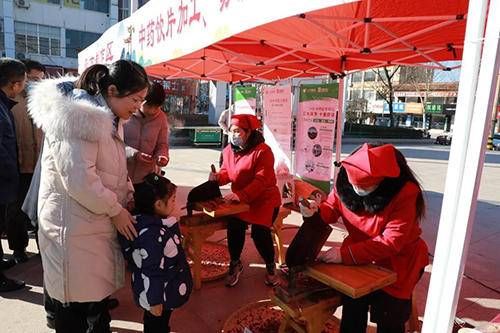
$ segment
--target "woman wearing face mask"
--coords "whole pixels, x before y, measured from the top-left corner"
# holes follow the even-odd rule
[[[128,182],[122,123],[141,107],[149,86],[147,75],[142,67],[130,61],[120,60],[107,67],[103,65],[92,65],[75,81],[68,77],[43,81],[32,88],[29,95],[29,111],[34,121],[43,131],[45,135],[41,164],[40,184],[38,198],[39,243],[44,273],[44,285],[55,306],[55,332],[110,332],[110,317],[107,307],[107,298],[124,284],[124,263],[117,237],[117,231],[130,240],[137,236],[133,219],[125,208],[132,193],[132,185]]]
[[[167,117],[161,108],[164,104],[166,95],[163,86],[158,83],[154,83],[150,88],[143,105],[140,110],[133,114],[129,121],[124,126],[124,132],[127,156],[127,166],[129,173],[129,177],[134,185],[143,182],[145,176],[152,172],[167,165],[169,161],[168,128]]]
[[[342,162],[334,188],[327,200],[318,206],[312,201],[310,209],[300,204],[301,212],[305,219],[320,219],[326,223],[334,223],[341,217],[349,234],[340,247],[334,247],[318,256],[318,259],[328,263],[342,263],[346,265],[360,265],[373,263],[397,272],[397,281],[388,287],[358,299],[344,297],[340,333],[357,333],[366,332],[368,311],[370,311],[370,321],[377,323],[377,333],[403,333],[405,323],[409,318],[411,310],[411,299],[413,290],[428,262],[428,251],[426,243],[420,238],[421,230],[419,223],[425,212],[425,205],[420,185],[400,151],[388,144],[380,146],[365,144]]]
[[[228,275],[226,281],[226,286],[231,287],[236,285],[243,268],[240,258],[244,246],[246,230],[249,223],[252,227],[251,236],[258,251],[266,265],[265,285],[275,286],[279,282],[275,273],[274,248],[270,229],[278,213],[281,202],[279,190],[276,184],[276,178],[274,168],[274,157],[270,147],[265,144],[262,134],[258,131],[260,124],[256,116],[239,114],[231,116],[231,125],[229,129],[229,136],[230,144],[223,150],[223,163],[219,173],[211,173],[209,179],[218,181],[219,185],[231,184],[231,192],[224,197],[228,200],[239,201],[250,205],[250,211],[239,214],[228,222],[227,237],[231,261]]]

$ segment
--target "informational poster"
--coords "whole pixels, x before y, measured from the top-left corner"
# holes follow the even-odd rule
[[[234,95],[235,114],[250,114],[255,115],[256,107],[256,87],[252,86],[236,86],[234,89]]]
[[[264,134],[266,144],[270,146],[273,152],[275,160],[275,167],[277,179],[277,184],[280,190],[283,204],[293,202],[294,198],[294,185],[291,164],[291,149],[292,127],[292,111],[291,88],[290,84],[276,87],[263,88],[262,92],[263,100]]]
[[[296,146],[295,171],[301,177],[310,180],[325,191],[329,191],[329,184],[332,173],[332,160],[334,149],[335,123],[339,109],[339,86],[337,82],[333,84],[309,85],[304,85],[300,86],[299,105],[297,119]]]

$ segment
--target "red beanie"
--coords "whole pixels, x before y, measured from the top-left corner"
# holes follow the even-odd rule
[[[231,118],[231,125],[234,125],[246,130],[255,130],[259,128],[260,128],[260,123],[257,117],[253,115],[247,114],[238,114],[236,115],[232,115]]]
[[[389,143],[381,146],[373,147],[365,143],[360,149],[345,159],[342,164],[346,171],[351,184],[364,187],[369,187],[379,184],[385,177],[393,178],[398,177],[400,173],[400,169],[396,158],[395,147]]]

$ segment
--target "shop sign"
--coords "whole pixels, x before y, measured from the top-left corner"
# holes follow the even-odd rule
[[[443,105],[441,104],[437,104],[427,103],[425,107],[425,112],[428,113],[441,114],[443,110]]]
[[[405,112],[405,103],[399,102],[395,102],[391,105],[393,105],[393,112],[397,113],[401,113]],[[387,112],[389,112],[389,104],[385,102],[384,103],[384,113]]]

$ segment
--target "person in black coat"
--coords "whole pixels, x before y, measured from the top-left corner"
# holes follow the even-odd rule
[[[13,205],[17,198],[19,183],[19,171],[16,134],[15,129],[14,118],[11,109],[16,103],[13,99],[24,90],[26,81],[26,68],[24,64],[17,60],[9,58],[0,58],[0,171],[0,236],[5,232],[9,233],[9,216]],[[13,265],[13,262],[4,260],[3,255],[3,250],[0,243],[0,292],[6,292],[20,289],[24,287],[24,282],[7,278],[2,271]]]

